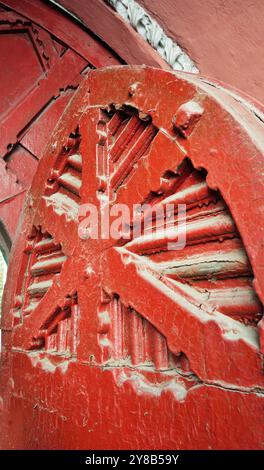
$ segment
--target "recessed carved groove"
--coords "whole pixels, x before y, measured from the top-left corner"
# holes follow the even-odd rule
[[[125,249],[139,256],[154,271],[163,279],[169,278],[185,285],[190,285],[196,297],[200,299],[200,303],[206,303],[209,309],[214,309],[246,324],[256,325],[263,315],[263,308],[253,288],[253,275],[251,266],[238,230],[227,206],[220,193],[209,188],[206,179],[206,172],[194,169],[189,159],[185,159],[177,170],[165,172],[161,179],[161,186],[160,191],[150,193],[145,203],[149,205],[143,213],[140,222],[143,234],[134,238],[125,245]],[[171,248],[169,243],[177,242],[184,228],[179,226],[178,204],[185,204],[186,210],[186,244],[179,250]],[[167,204],[172,205],[173,209],[166,213]]]
[[[39,228],[34,227],[30,235],[27,239],[27,243],[24,252],[24,258],[22,263],[19,281],[20,284],[17,288],[17,293],[13,312],[15,323],[19,323],[23,317],[32,313],[38,305],[41,300],[52,285],[54,276],[60,273],[63,265],[67,258],[61,249],[61,245],[55,242],[51,235]]]
[[[64,213],[67,218],[75,220],[77,219],[80,202],[81,198],[80,193],[82,181],[82,157],[80,153],[80,146],[81,138],[77,128],[74,134],[71,134],[68,140],[65,144],[57,158],[46,185],[45,195],[44,197],[47,205],[51,205],[56,213],[60,214]]]
[[[145,370],[149,372],[159,372],[166,375],[169,374],[170,378],[176,373],[194,379],[196,378],[190,368],[189,362],[185,354],[181,352],[177,355],[174,354],[169,350],[166,339],[153,325],[134,310],[123,305],[117,295],[112,297],[106,297],[98,313],[99,325],[99,343],[101,347],[104,366],[119,367],[127,367]]]
[[[174,70],[178,70],[196,73],[199,71],[191,59],[181,47],[170,38],[166,34],[162,28],[139,3],[133,0],[104,0],[108,3],[113,6],[117,13],[121,15],[123,19],[129,23],[157,52]]]
[[[66,355],[64,354],[76,355],[79,338],[78,337],[78,328],[80,312],[78,301],[77,292],[73,296],[69,296],[66,298],[63,306],[58,306],[55,310],[40,327],[38,335],[32,339],[31,350],[44,350],[49,353]]]
[[[135,110],[129,107],[125,107],[121,110],[112,109],[111,111],[101,110],[97,127],[98,142],[97,147],[97,169],[98,187],[99,191],[106,194],[112,199],[120,186],[125,182],[133,170],[138,160],[147,153],[150,146],[158,131],[152,124],[149,117],[143,117]]]

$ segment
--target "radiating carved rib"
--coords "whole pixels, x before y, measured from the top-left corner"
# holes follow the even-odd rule
[[[47,237],[49,238],[44,238],[44,239],[36,243],[34,249],[36,253],[43,253],[53,251],[58,249],[60,245],[58,244],[55,245],[54,243],[54,239],[51,237]]]
[[[257,324],[262,315],[262,308],[252,286],[252,270],[235,225],[227,207],[220,194],[208,187],[205,173],[194,169],[190,161],[186,159],[176,172],[168,171],[163,176],[168,178],[168,184],[164,186],[164,190],[157,191],[145,199],[149,204],[142,211],[136,223],[137,228],[144,230],[144,235],[138,236],[124,246],[131,252],[145,255],[146,265],[150,266],[162,276],[178,279],[186,280],[193,285],[192,294],[199,302],[207,302],[208,307],[219,308],[221,312],[233,317],[246,324]],[[178,204],[185,204],[186,211],[185,226],[179,226]],[[178,242],[180,235],[184,234],[186,226],[186,244],[181,246],[179,251],[169,243]],[[209,300],[209,293],[214,283],[219,289],[219,303],[216,294],[212,294],[216,302]],[[244,300],[244,304],[238,299],[239,291]],[[230,279],[237,279],[236,284],[230,284]],[[245,278],[244,287],[241,283],[240,277]],[[188,288],[183,285],[177,287],[181,290]],[[208,280],[208,284],[201,284],[201,280]],[[218,284],[224,280],[226,285]],[[224,299],[225,292],[227,297],[226,303]],[[170,213],[167,212],[169,204]]]
[[[123,129],[121,133],[115,141],[111,148],[109,155],[113,162],[116,162],[122,154],[133,138],[137,136],[137,131],[140,129],[144,129],[144,125],[137,116],[132,116],[127,123]]]
[[[44,323],[44,325],[41,325],[39,331],[38,337],[46,337],[52,334],[57,327],[59,323],[67,317],[69,308],[62,308],[64,309],[57,308],[54,316],[53,314],[51,319],[48,318]]]
[[[50,196],[42,198],[46,201],[47,207],[52,207],[55,212],[59,215],[65,214],[68,220],[77,220],[79,209],[79,204],[73,199],[66,194],[58,192]]]
[[[79,154],[73,154],[68,157],[68,163],[74,168],[80,172],[82,171],[82,156]]]
[[[80,137],[77,132],[77,135],[68,139],[69,143],[67,143],[62,149],[56,160],[46,184],[46,189],[43,198],[47,205],[51,207],[60,215],[64,213],[68,220],[77,220],[80,201],[80,191],[82,183],[82,157],[78,152],[80,144]]]
[[[124,309],[122,305],[118,300],[118,299],[114,297],[110,304],[110,315],[112,319],[112,355],[113,359],[117,360],[124,357],[125,353],[124,348]],[[110,316],[109,321],[110,323]]]
[[[146,266],[148,266],[162,277],[164,283],[173,289],[175,285],[184,297],[195,300],[196,304],[201,305],[201,304],[208,305],[209,311],[211,306],[220,312],[243,321],[245,323],[251,323],[256,324],[262,316],[262,306],[250,282],[251,269],[246,254],[243,249],[230,251],[206,254],[199,256],[164,261],[159,263],[151,261],[146,261]],[[135,262],[143,266],[141,257],[133,254]],[[204,285],[195,282],[203,279],[214,280]],[[233,276],[236,280],[236,284],[231,286],[227,282]],[[215,282],[220,279],[225,279],[225,284],[219,285]],[[239,280],[241,276],[245,276],[244,285]],[[181,279],[189,280],[189,284],[180,281]],[[177,252],[172,251],[171,256],[177,256]]]
[[[111,185],[114,191],[118,187],[130,172],[134,163],[142,156],[147,149],[152,140],[157,132],[155,128],[150,125],[146,127],[145,125],[141,124],[134,136],[133,144],[124,155],[117,168],[111,177]]]
[[[72,297],[68,297],[65,301],[65,305],[61,308],[57,307],[53,313],[49,316],[39,330],[37,337],[33,338],[32,342],[31,349],[41,349],[45,348],[46,351],[53,353],[63,354],[67,353],[76,354],[77,349],[78,333],[79,310],[77,293],[75,293]]]
[[[76,281],[76,274],[72,265],[72,260],[68,258],[64,263],[61,271],[62,275],[59,283],[51,280],[50,279],[48,287],[45,280],[42,286],[39,282],[31,288],[32,295],[36,295],[38,292],[45,293],[45,298],[41,298],[36,309],[32,310],[31,315],[25,316],[23,325],[15,331],[14,344],[17,344],[25,349],[31,349],[34,342],[33,339],[37,339],[39,337],[41,326],[46,324],[51,313],[56,311],[61,304],[62,307],[65,303],[65,298],[76,289],[77,282]],[[71,277],[64,276],[64,270],[66,273],[69,269],[71,273]]]
[[[154,360],[155,366],[157,370],[168,369],[169,365],[169,353],[166,340],[164,336],[160,334],[157,330],[154,329],[153,335],[154,339]]]
[[[168,229],[171,227],[177,226],[179,214],[178,209],[178,205],[174,205],[174,212],[169,207],[166,213],[166,207],[161,204],[157,204],[146,210],[143,215],[141,224],[144,228],[145,233],[156,231],[160,228],[163,229],[164,225]],[[190,206],[186,206],[186,223],[189,223],[197,219],[201,220],[205,217],[215,216],[218,213],[225,213],[226,209],[225,205],[220,201],[216,203],[206,199],[202,205],[198,202],[194,203]],[[160,210],[160,209],[164,207],[164,210]]]
[[[106,329],[109,340],[109,351],[108,362],[113,365],[113,361],[120,365],[120,363],[137,367],[144,366],[148,366],[149,370],[162,370],[174,367],[169,361],[170,352],[167,345],[166,339],[146,320],[139,314],[133,310],[125,307],[118,298],[114,296],[109,305],[107,311],[101,312],[100,317],[105,319],[107,327]],[[173,359],[176,361],[176,357]]]
[[[247,275],[251,274],[251,270],[248,259],[244,250],[242,248],[230,251],[219,251],[207,253],[208,252],[202,253],[198,255],[188,256],[184,259],[177,260],[177,252],[172,252],[173,259],[167,262],[155,263],[153,267],[163,274],[172,276],[176,275],[177,277],[203,279],[214,277],[221,278],[243,275]]]
[[[79,177],[71,171],[67,171],[67,172],[62,174],[58,179],[59,182],[65,187],[76,194],[77,195],[79,195],[80,190],[81,186],[81,181]]]
[[[43,258],[32,265],[31,269],[30,271],[32,276],[35,276],[43,274],[60,272],[63,262],[68,258],[65,256],[59,256],[55,257],[52,257],[47,259]]]
[[[111,135],[115,135],[119,129],[124,120],[124,116],[121,112],[117,111],[119,112],[115,112],[113,116],[112,116],[110,120],[107,124],[108,131],[109,131]]]
[[[77,349],[79,341],[79,331],[80,311],[80,307],[78,304],[74,304],[71,308],[71,312],[70,327],[71,331],[70,342],[70,349],[72,353],[72,355],[76,355],[77,353]]]
[[[111,199],[114,197],[113,192],[117,191],[122,183],[131,173],[133,166],[148,149],[151,142],[158,131],[150,122],[140,119],[136,112],[134,112],[129,109],[125,109],[121,111],[113,111],[108,112],[103,110],[98,111],[96,130],[97,139],[96,146],[96,176],[99,183],[98,188],[100,192],[107,192]],[[111,112],[115,113],[111,116]]]
[[[192,370],[203,380],[217,380],[229,382],[232,378],[234,384],[243,374],[243,365],[241,358],[245,353],[251,364],[244,379],[247,384],[259,384],[263,383],[260,364],[260,359],[256,353],[259,349],[256,331],[253,327],[246,326],[222,314],[214,308],[201,304],[201,296],[199,292],[187,285],[168,279],[166,281],[137,261],[139,257],[131,254],[122,249],[111,249],[105,255],[103,267],[103,284],[108,292],[116,293],[124,304],[134,309],[150,322],[163,334],[167,336],[169,348],[175,353],[184,351],[190,361]],[[181,333],[188,330],[188,338]],[[229,360],[229,368],[224,366]],[[133,284],[133,290],[129,287]]]
[[[205,181],[203,181],[194,185],[181,190],[162,200],[161,205],[170,204],[177,204],[184,203],[187,205],[204,199],[210,196],[212,192],[208,187]]]
[[[136,312],[132,312],[130,316],[130,330],[131,352],[131,361],[133,365],[143,364],[144,362],[144,355],[143,344],[141,340],[141,339],[143,335],[143,328],[142,319]]]
[[[30,299],[30,301],[27,306],[28,307],[24,308],[24,315],[28,315],[32,313],[38,305],[39,303],[39,299],[33,298],[35,299]]]
[[[36,282],[30,285],[27,290],[30,296],[33,297],[43,296],[51,286],[52,284],[52,280],[48,280],[44,281]]]
[[[58,324],[57,343],[57,349],[59,353],[62,353],[66,351],[67,349],[67,336],[69,324],[69,319],[65,318],[65,319],[60,321]]]
[[[25,277],[25,280],[22,287],[18,287],[21,289],[21,301],[19,305],[15,305],[15,316],[19,307],[20,311],[19,317],[23,316],[31,315],[33,311],[37,308],[39,303],[52,285],[53,283],[53,278],[56,273],[60,273],[63,264],[67,259],[61,249],[61,245],[55,242],[55,241],[47,231],[42,231],[40,227],[33,226],[32,231],[28,240],[24,256],[24,271],[21,275]]]
[[[231,217],[226,213],[222,213],[188,222],[186,225],[186,238],[187,244],[200,242],[217,237],[223,237],[226,235],[230,235],[236,231],[235,226]],[[181,234],[185,233],[185,228],[182,226],[177,227],[177,225],[170,228],[159,229],[155,232],[140,236],[125,245],[130,251],[143,254],[152,252],[163,249],[168,249],[168,243],[176,242]]]
[[[223,313],[228,314],[232,316],[244,316],[249,317],[255,315],[259,315],[259,318],[262,314],[262,307],[258,298],[253,288],[249,286],[244,288],[240,287],[229,288],[215,289],[209,290],[206,295],[208,303],[214,306],[219,309]]]
[[[207,288],[199,288],[197,289],[195,285],[182,283],[177,280],[166,278],[162,280],[167,286],[173,289],[176,287],[183,297],[190,299],[190,301],[194,300],[198,305],[203,305],[209,312],[212,306],[212,311],[216,310],[220,312],[235,318],[241,317],[247,319],[246,323],[250,320],[259,319],[262,315],[262,307],[252,286],[228,287],[222,286],[222,288],[212,288],[212,286]]]
[[[168,171],[176,172],[176,169],[179,168],[179,173],[173,182],[175,185],[174,189],[177,190],[185,180],[191,170],[184,167],[188,167],[182,159],[182,153],[175,142],[170,141],[160,130],[153,140],[152,144],[149,148],[146,160],[142,159],[137,161],[137,171],[131,174],[129,179],[119,189],[117,197],[117,202],[126,204],[131,208],[133,204],[147,202],[152,192],[163,192],[167,189],[171,190],[171,180],[163,177]],[[162,158],[164,148],[166,148],[166,158]],[[151,167],[151,176],[150,174]]]

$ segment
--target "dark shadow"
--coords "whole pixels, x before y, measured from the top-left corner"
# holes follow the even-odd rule
[[[3,254],[6,263],[8,263],[9,256],[12,244],[12,242],[7,230],[6,229],[2,221],[0,219],[0,248]]]

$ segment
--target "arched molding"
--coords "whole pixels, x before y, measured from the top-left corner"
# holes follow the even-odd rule
[[[198,69],[187,53],[177,43],[167,36],[165,32],[157,22],[151,17],[147,11],[134,0],[104,0],[108,3],[115,9],[117,13],[137,31],[158,53],[169,65],[174,70],[184,71],[194,73],[199,73]]]

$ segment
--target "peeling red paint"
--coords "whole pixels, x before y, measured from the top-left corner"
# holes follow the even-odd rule
[[[1,121],[0,138],[0,219],[13,240],[21,209],[21,202],[26,191],[30,186],[38,162],[45,148],[48,139],[64,109],[89,67],[96,67],[120,64],[120,59],[90,33],[48,4],[40,1],[9,0],[0,3],[1,36],[0,45],[0,62],[6,65],[0,69],[0,117]]]
[[[262,233],[263,221],[263,124],[261,111],[224,88],[188,74],[172,73],[145,67],[114,67],[90,72],[79,88],[56,128],[41,160],[24,208],[22,225],[12,253],[4,299],[1,393],[3,404],[4,431],[1,444],[3,448],[58,449],[72,448],[231,449],[261,449],[263,445],[263,358],[259,346],[263,336],[262,323],[264,290]],[[110,206],[117,202],[125,204],[130,208],[136,203],[164,204],[170,199],[187,205],[187,245],[179,252],[168,249],[166,235],[158,230],[154,242],[145,235],[119,239],[79,239],[78,234],[78,210],[81,204],[92,203],[99,209],[107,196]],[[184,135],[175,130],[174,116],[190,102],[199,103],[199,118],[191,122],[192,132]],[[160,221],[156,218],[149,222],[157,227]]]

